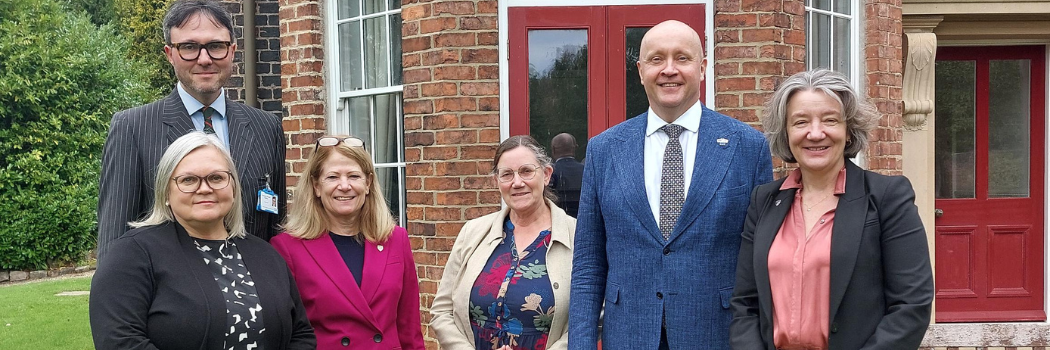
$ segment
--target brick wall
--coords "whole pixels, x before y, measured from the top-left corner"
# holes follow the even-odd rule
[[[761,130],[759,118],[765,111],[764,105],[782,79],[805,69],[805,10],[803,1],[715,0],[714,33],[715,46],[713,56],[716,94],[714,104],[716,110],[749,124]],[[774,157],[774,168],[779,178],[786,174],[783,162]]]
[[[256,40],[256,50],[254,54],[256,61],[256,96],[259,108],[265,111],[273,113],[279,117],[283,116],[281,97],[282,99],[280,61],[280,38],[278,11],[278,2],[274,0],[256,0],[255,30]],[[244,102],[247,98],[244,86],[245,63],[244,40],[244,14],[242,1],[227,1],[226,6],[233,16],[235,36],[237,40],[238,50],[235,54],[235,65],[237,69],[231,78],[227,90],[228,96],[232,99]]]
[[[284,107],[283,127],[285,132],[287,145],[287,183],[289,190],[296,184],[299,175],[305,166],[315,140],[326,132],[325,119],[325,105],[326,97],[324,87],[323,63],[324,58],[322,4],[319,0],[279,0],[280,33],[281,85],[283,92],[280,96]]]
[[[488,174],[491,169],[491,159],[500,140],[499,131],[497,6],[495,1],[433,1],[403,0],[403,18],[404,112],[405,146],[408,232],[411,236],[419,275],[423,308],[431,306],[449,251],[464,221],[499,210],[500,197]],[[437,342],[428,326],[424,331],[428,349],[437,349]],[[424,312],[423,324],[429,324],[429,313]]]
[[[902,99],[903,74],[902,23],[902,0],[868,0],[863,7],[865,15],[864,57],[866,58],[867,93],[870,100],[877,108],[882,117],[876,129],[872,132],[871,141],[867,150],[867,168],[885,174],[902,175],[902,142],[903,138]]]

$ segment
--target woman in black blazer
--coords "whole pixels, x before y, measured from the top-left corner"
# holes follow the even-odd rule
[[[732,348],[737,350],[814,349],[852,350],[857,349],[918,349],[928,326],[934,294],[933,279],[925,231],[914,203],[914,192],[908,180],[900,176],[885,176],[861,169],[848,160],[867,147],[868,133],[879,120],[874,108],[857,96],[844,76],[826,69],[798,73],[784,81],[772,97],[762,122],[773,154],[788,162],[797,162],[799,168],[783,179],[757,187],[751,197],[744,228],[731,307],[734,316],[730,328]]]
[[[216,136],[193,131],[179,138],[169,146],[158,165],[153,208],[145,219],[130,224],[135,228],[111,243],[109,255],[100,262],[92,282],[89,315],[95,347],[99,349],[315,349],[316,342],[297,289],[284,261],[268,243],[257,237],[245,234],[238,181],[232,160]]]

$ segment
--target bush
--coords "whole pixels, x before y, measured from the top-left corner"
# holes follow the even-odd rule
[[[153,99],[145,83],[147,74],[140,65],[128,60],[124,40],[109,26],[96,27],[81,11],[69,12],[55,0],[6,0],[0,3],[0,199],[0,269],[40,268],[77,259],[95,246],[97,191],[101,152],[105,140],[109,117],[116,111]]]
[[[169,94],[176,84],[176,80],[173,69],[165,57],[163,50],[165,43],[162,31],[162,21],[171,0],[114,0],[113,5],[116,11],[117,20],[113,22],[119,25],[118,29],[131,45],[128,52],[130,58],[142,62],[149,67],[148,84],[160,94]]]

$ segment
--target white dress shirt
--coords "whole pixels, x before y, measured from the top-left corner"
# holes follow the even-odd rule
[[[662,119],[650,108],[648,112],[646,133],[643,152],[644,156],[644,179],[647,198],[653,215],[656,221],[660,222],[660,199],[663,161],[666,147],[669,140],[668,135],[659,129],[669,124]],[[698,101],[682,115],[672,123],[686,128],[679,136],[678,142],[682,143],[683,157],[684,191],[683,195],[687,196],[691,181],[696,153],[696,146],[701,116],[703,111],[702,104]]]
[[[210,106],[217,112],[212,117],[212,124],[215,131],[216,135],[228,150],[230,150],[228,121],[225,100],[225,90],[223,87],[219,96]],[[196,130],[203,131],[204,123],[204,117],[201,110],[204,106],[203,102],[198,101],[187,92],[179,81],[177,85],[177,90]]]

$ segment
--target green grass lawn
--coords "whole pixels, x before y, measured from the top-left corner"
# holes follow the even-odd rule
[[[76,278],[38,282],[7,286],[0,286],[0,349],[41,350],[63,349],[68,350],[93,349],[88,316],[88,296],[56,296],[57,293],[68,291],[89,291],[91,277],[78,277]]]

